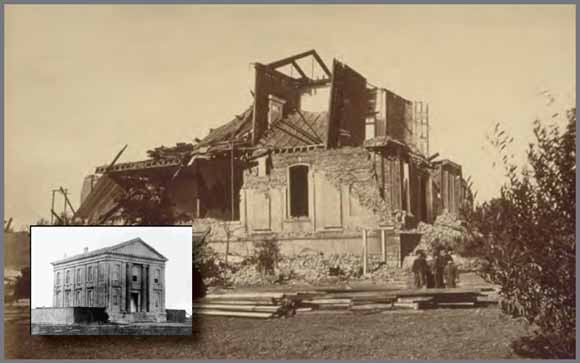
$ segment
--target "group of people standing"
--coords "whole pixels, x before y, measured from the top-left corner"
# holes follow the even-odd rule
[[[432,257],[428,262],[425,252],[422,250],[417,251],[417,257],[413,263],[412,268],[414,275],[416,288],[455,288],[458,280],[458,271],[451,255],[452,250],[448,248],[435,248]]]

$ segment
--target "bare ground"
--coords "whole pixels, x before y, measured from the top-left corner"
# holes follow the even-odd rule
[[[210,317],[194,321],[194,337],[84,337],[80,336],[64,337],[30,337],[27,319],[10,320],[5,323],[6,358],[99,358],[103,359],[140,358],[206,359],[211,358],[272,359],[443,359],[489,359],[518,358],[509,346],[512,340],[527,335],[526,323],[508,318],[493,306],[485,308],[455,309],[441,309],[421,311],[389,312],[364,315],[346,312],[309,313],[286,319],[262,320]]]

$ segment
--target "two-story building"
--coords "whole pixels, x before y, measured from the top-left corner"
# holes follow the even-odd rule
[[[376,251],[381,243],[393,264],[398,265],[411,246],[405,246],[405,232],[421,221],[431,223],[443,211],[458,213],[462,203],[463,183],[461,166],[449,160],[437,161],[437,153],[432,154],[429,145],[429,108],[427,103],[405,99],[392,91],[372,84],[360,73],[341,61],[334,60],[330,70],[316,51],[312,50],[266,64],[256,63],[252,105],[243,112],[194,143],[181,143],[172,148],[162,147],[149,151],[150,159],[97,167],[95,174],[84,179],[82,204],[75,215],[90,223],[112,223],[118,211],[117,198],[128,195],[129,179],[143,178],[166,187],[177,213],[188,215],[196,232],[211,228],[208,239],[217,249],[248,253],[257,239],[274,238],[280,242],[283,253],[298,253],[306,248],[332,253],[361,252],[361,231],[367,231],[371,250]]]
[[[119,320],[126,321],[154,321],[161,322],[166,321],[165,298],[165,264],[168,260],[139,237],[128,241],[92,251],[85,249],[84,253],[65,258],[52,263],[54,271],[53,307],[104,307],[111,321]]]

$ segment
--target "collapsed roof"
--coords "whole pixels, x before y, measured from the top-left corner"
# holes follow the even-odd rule
[[[182,143],[172,147],[163,147],[150,151],[148,160],[96,167],[96,173],[113,173],[164,168],[176,168],[191,161],[193,157],[210,157],[224,153],[234,148],[247,151],[262,149],[277,150],[310,147],[364,146],[369,144],[367,140],[377,138],[381,140],[371,144],[376,147],[392,141],[404,146],[416,154],[428,156],[428,109],[420,102],[415,103],[402,98],[391,91],[370,85],[365,77],[344,63],[333,60],[332,73],[314,49],[266,64],[255,63],[254,101],[252,105],[228,122],[210,131],[206,137],[194,143]],[[318,88],[330,88],[329,109],[322,112],[311,112],[301,109],[301,96]],[[309,77],[299,63],[311,58],[313,71]],[[369,119],[374,122],[373,136],[369,137],[365,128],[370,124]],[[273,112],[274,100],[279,100],[280,113]],[[320,71],[318,76],[314,76],[314,64]],[[297,73],[288,72],[289,68]]]
[[[370,85],[364,76],[349,66],[337,60],[333,60],[332,72],[315,50],[310,50],[266,64],[254,63],[255,77],[252,103],[246,110],[218,128],[212,129],[206,137],[193,143],[179,143],[172,147],[161,147],[148,151],[149,159],[135,162],[117,163],[96,167],[96,173],[111,176],[99,180],[79,209],[78,216],[82,217],[102,203],[103,195],[113,197],[124,193],[123,187],[116,183],[115,175],[157,175],[174,176],[183,168],[194,163],[196,159],[210,159],[230,156],[252,158],[267,152],[291,152],[308,150],[314,148],[336,148],[344,146],[358,146],[373,149],[393,146],[404,150],[407,154],[429,164],[428,105],[421,102],[412,102],[386,89]],[[317,112],[307,111],[302,108],[302,97],[322,88],[329,91],[326,110]],[[306,69],[309,60],[312,70],[308,76]],[[103,209],[114,211],[112,205]]]

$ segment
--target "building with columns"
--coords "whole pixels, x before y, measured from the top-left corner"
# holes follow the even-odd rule
[[[54,273],[53,307],[104,307],[111,321],[149,321],[162,322],[166,321],[165,294],[165,264],[168,259],[138,237],[131,240],[89,252],[85,247],[84,253],[52,262]]]

